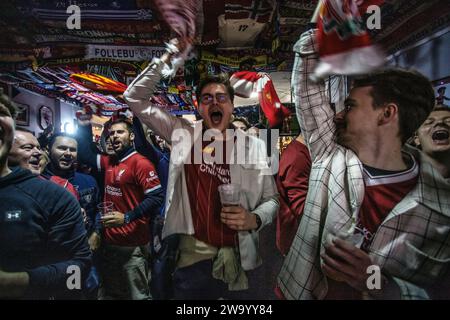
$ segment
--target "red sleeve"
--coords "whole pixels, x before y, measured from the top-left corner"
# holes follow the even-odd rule
[[[137,184],[143,188],[145,194],[156,190],[161,188],[160,181],[154,166],[148,159],[144,158],[140,158],[136,163],[135,168],[135,177]]]
[[[54,175],[50,177],[50,181],[60,186],[68,191],[79,201],[79,195],[76,189],[75,188],[68,180],[55,175]]]
[[[75,187],[70,183],[68,183],[67,188],[68,191],[75,196],[75,198],[79,201],[80,199],[79,194]]]
[[[109,165],[109,156],[100,154],[99,154],[97,156],[97,168],[99,172],[103,171],[107,170],[106,169]]]
[[[301,216],[304,206],[308,190],[308,184],[311,167],[311,159],[307,148],[302,144],[300,148],[294,148],[286,156],[287,164],[286,169],[283,176],[280,176],[280,181],[288,200],[288,204],[293,213],[297,216]]]
[[[311,167],[311,162],[308,150],[304,145],[294,141],[294,144],[288,147],[283,153],[280,162],[280,171],[277,180],[277,185],[280,195],[280,208],[277,217],[277,222],[276,243],[278,248],[283,255],[287,254],[295,236],[305,204],[308,188],[308,184]]]

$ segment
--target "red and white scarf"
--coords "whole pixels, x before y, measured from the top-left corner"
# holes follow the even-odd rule
[[[315,71],[315,78],[323,78],[331,74],[345,74],[345,75],[366,73],[380,66],[384,63],[385,57],[383,53],[372,43],[361,16],[361,12],[365,12],[369,5],[380,5],[385,1],[381,0],[369,0],[365,1],[357,0],[322,0],[318,22],[318,28],[317,39],[320,62]]]
[[[230,79],[230,82],[234,89],[236,95],[245,98],[249,98],[254,91],[258,94],[260,106],[265,115],[268,120],[270,128],[279,127],[282,123],[284,118],[290,115],[289,109],[282,105],[274,87],[272,80],[268,74],[245,71],[240,71],[234,73]]]

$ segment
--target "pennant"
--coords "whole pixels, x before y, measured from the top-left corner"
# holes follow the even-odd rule
[[[80,84],[85,87],[92,90],[97,90],[115,92],[122,94],[126,89],[128,87],[124,84],[108,78],[104,77],[100,75],[88,73],[75,73],[70,75],[70,79],[76,83]]]
[[[274,87],[273,83],[269,75],[267,74],[245,71],[241,71],[239,72],[235,72],[230,79],[230,82],[234,89],[237,96],[249,98],[254,91],[258,94],[259,103],[262,110],[268,120],[270,128],[280,127],[285,117],[289,116],[291,113],[289,109],[282,105]]]
[[[382,65],[385,60],[384,54],[372,43],[358,8],[357,2],[361,4],[362,8],[366,8],[373,3],[380,4],[380,0],[371,1],[343,0],[322,0],[318,22],[318,28],[317,39],[320,62],[316,68],[314,75],[318,79],[323,78],[331,74],[357,74],[366,73]]]

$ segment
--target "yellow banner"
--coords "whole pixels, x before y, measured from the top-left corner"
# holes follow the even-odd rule
[[[179,90],[175,87],[173,86],[169,86],[168,89],[168,93],[175,94],[179,94]]]
[[[232,67],[238,67],[241,62],[251,58],[256,61],[254,66],[258,67],[259,66],[263,66],[267,65],[267,61],[268,57],[265,55],[253,56],[249,55],[241,57],[231,57],[220,55],[216,55],[213,53],[206,51],[202,51],[201,58],[202,61],[207,61],[220,64],[226,65]]]

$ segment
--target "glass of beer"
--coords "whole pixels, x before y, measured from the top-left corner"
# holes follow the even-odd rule
[[[221,202],[224,207],[229,206],[239,206],[240,204],[240,196],[241,190],[240,185],[236,184],[223,184],[218,187]]]
[[[110,201],[105,201],[107,202],[101,202],[97,207],[100,212],[101,216],[106,216],[111,214],[114,210],[114,203]]]

